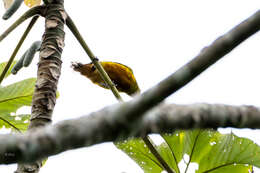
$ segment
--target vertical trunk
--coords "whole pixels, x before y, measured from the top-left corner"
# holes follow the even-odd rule
[[[40,59],[38,65],[37,81],[36,83],[34,95],[33,97],[31,123],[29,129],[45,125],[51,121],[52,113],[55,105],[56,99],[57,84],[60,75],[61,67],[61,55],[64,45],[64,23],[66,16],[64,9],[62,4],[49,4],[46,13],[45,32],[42,39],[42,44],[40,52]]]
[[[29,127],[29,130],[43,126],[51,123],[53,110],[56,102],[56,94],[58,81],[60,76],[62,60],[61,62],[61,55],[63,50],[64,44],[64,35],[65,37],[64,28],[64,23],[66,19],[66,15],[63,4],[63,0],[56,0],[50,4],[46,5],[46,10],[44,15],[46,19],[45,22],[45,31],[42,38],[42,43],[40,51],[40,56],[38,65],[37,80],[34,93],[32,104],[32,110],[31,119]],[[41,161],[30,164],[19,164],[16,173],[34,173],[39,172],[41,165]]]

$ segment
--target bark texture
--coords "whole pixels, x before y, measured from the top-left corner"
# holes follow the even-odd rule
[[[38,66],[37,79],[34,92],[32,104],[31,118],[30,124],[28,130],[31,131],[33,129],[41,127],[51,123],[53,110],[56,102],[56,98],[57,86],[61,71],[61,63],[62,65],[61,56],[64,45],[64,38],[65,34],[64,29],[64,24],[66,20],[66,14],[64,8],[63,0],[56,0],[49,4],[47,4],[43,16],[45,16],[45,31],[42,38],[42,42]],[[35,173],[39,172],[41,165],[41,160],[39,160],[34,163],[28,164],[19,164],[16,173]]]
[[[64,44],[64,35],[65,37],[64,28],[64,23],[66,19],[66,14],[62,4],[49,4],[46,12],[45,32],[42,39],[42,45],[40,51],[40,59],[38,65],[37,80],[34,93],[32,105],[32,113],[31,118],[30,129],[36,127],[43,126],[47,123],[51,122],[52,117],[52,113],[56,102],[56,94],[58,81],[60,76],[62,60],[61,62],[61,55],[63,50]]]
[[[22,135],[17,134],[9,135],[0,135],[0,164],[8,164],[18,162],[30,162],[63,152],[67,150],[99,144],[105,142],[123,140],[129,137],[142,137],[150,133],[170,133],[178,129],[188,129],[201,128],[205,129],[210,128],[225,127],[248,128],[260,128],[260,108],[249,106],[239,106],[200,104],[184,105],[166,104],[162,104],[154,108],[145,114],[143,118],[133,124],[130,124],[127,119],[119,121],[119,117],[126,116],[129,109],[131,109],[131,105],[126,102],[111,106],[94,113],[75,119],[63,121],[56,124],[47,126],[27,133]]]

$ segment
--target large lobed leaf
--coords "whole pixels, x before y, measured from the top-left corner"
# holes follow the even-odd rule
[[[232,172],[241,173],[245,173],[252,172],[252,166],[260,167],[260,159],[259,155],[260,151],[260,147],[252,141],[246,138],[242,138],[238,137],[233,134],[221,134],[218,132],[211,130],[192,130],[190,131],[177,131],[172,134],[163,135],[164,142],[156,147],[159,153],[173,170],[177,173],[186,168],[177,168],[179,163],[183,158],[185,154],[189,156],[189,161],[187,161],[187,166],[191,163],[198,163],[198,168],[195,173],[228,173]],[[130,157],[143,169],[145,173],[159,173],[164,169],[152,155],[144,144],[140,139],[132,139],[123,142],[119,142],[115,145]]]

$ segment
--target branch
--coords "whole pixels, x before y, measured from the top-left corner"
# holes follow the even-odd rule
[[[135,124],[131,126],[126,122],[118,121],[118,117],[124,116],[129,109],[129,104],[121,103],[103,109],[97,112],[75,119],[62,121],[54,125],[46,126],[42,128],[31,131],[21,135],[17,134],[7,135],[0,135],[0,163],[8,164],[18,162],[31,162],[42,158],[60,153],[67,150],[79,148],[110,141],[124,140],[131,136],[138,137],[142,137],[150,133],[170,133],[178,129],[210,128],[225,127],[248,128],[260,128],[260,108],[249,106],[239,106],[218,105],[200,104],[186,105],[162,104],[151,110],[145,114],[144,118],[139,121]]]
[[[116,87],[108,75],[105,70],[102,66],[98,61],[98,60],[94,55],[90,49],[81,35],[79,31],[71,18],[68,16],[66,23],[69,28],[81,45],[97,69],[100,75],[104,81],[109,87],[112,92],[118,101],[123,101],[123,100],[118,91]],[[150,136],[144,136],[143,139],[149,149],[159,162],[165,170],[169,173],[175,173],[167,164],[164,160],[160,155],[153,144],[152,145],[152,140],[148,137]]]
[[[90,58],[97,69],[100,75],[104,81],[109,87],[112,92],[118,101],[123,101],[123,100],[118,91],[115,85],[110,78],[103,67],[102,66],[97,60],[92,52],[84,40],[77,28],[72,19],[68,16],[66,24],[77,39],[83,48]],[[165,160],[161,157],[158,151],[156,149],[154,144],[153,146],[152,140],[148,137],[150,136],[144,136],[143,139],[144,142],[147,146],[151,152],[162,166],[167,172],[168,173],[175,173],[168,165]]]
[[[39,16],[34,16],[36,17],[33,17],[23,34],[16,46],[4,69],[0,76],[0,84],[1,84],[12,63],[15,57],[23,43],[26,38],[34,25],[36,22]]]
[[[70,17],[71,16],[68,16],[66,22],[66,24],[78,41],[91,60],[92,62],[98,70],[99,73],[102,78],[109,87],[114,95],[119,101],[123,101],[122,97],[120,96],[119,92],[118,92],[116,87],[106,72],[103,67],[99,62],[98,60],[90,49],[81,35],[79,31],[73,21]]]
[[[216,40],[209,46],[203,49],[198,56],[197,56],[189,62],[174,73],[168,77],[152,88],[148,90],[141,95],[136,97],[134,101],[129,102],[128,106],[132,108],[125,113],[125,116],[118,117],[120,122],[122,118],[123,119],[127,119],[129,124],[138,120],[143,113],[144,113],[181,88],[191,81],[201,73],[217,61],[227,54],[237,46],[255,33],[260,30],[260,10],[259,10],[250,17]]]
[[[102,142],[119,140],[127,138],[129,136],[143,136],[149,133],[157,133],[168,132],[177,129],[221,127],[260,128],[260,111],[258,108],[245,106],[239,107],[226,106],[222,105],[212,106],[201,105],[203,111],[199,111],[185,107],[182,112],[175,112],[179,109],[176,106],[172,109],[166,106],[161,112],[160,110],[164,105],[152,110],[143,118],[141,118],[142,114],[185,85],[207,68],[229,52],[247,38],[257,32],[260,28],[260,10],[248,19],[237,26],[229,32],[215,41],[211,46],[206,48],[194,59],[186,65],[153,88],[147,91],[130,102],[118,104],[87,116],[77,119],[64,121],[53,126],[48,126],[44,128],[29,132],[24,135],[0,135],[0,163],[29,162],[65,151],[70,149],[97,144]],[[185,114],[185,109],[193,111]],[[197,105],[193,108],[200,107]]]
[[[189,82],[214,63],[226,54],[252,34],[259,30],[260,26],[259,20],[260,18],[260,10],[254,16],[250,17],[254,19],[254,22],[250,22],[251,19],[243,22],[225,35],[216,40],[209,48],[204,48],[200,55],[199,55],[190,62],[175,73],[167,78],[154,88],[154,92],[151,88],[148,92],[147,91],[144,95],[140,100],[139,108],[136,108],[135,110],[144,112],[157,104],[170,95]],[[78,30],[72,19],[68,16],[66,24],[80,43],[100,73],[103,79],[109,86],[115,96],[120,100],[122,100],[116,89],[106,73],[100,64],[99,64],[94,55],[85,42]],[[168,172],[173,172],[169,169],[167,169],[167,164],[163,164],[164,161],[161,162],[160,155],[156,153],[156,149],[153,148],[151,143],[151,148],[149,149],[154,149],[155,156],[160,156],[156,157],[162,164]],[[149,143],[148,137],[144,137],[144,142]],[[133,115],[137,115],[136,112],[131,112],[132,116]],[[137,118],[134,116],[133,119]],[[145,105],[147,107],[142,107]]]
[[[10,33],[23,22],[27,19],[35,15],[42,15],[43,12],[45,8],[45,6],[38,6],[34,7],[25,12],[22,16],[18,19],[5,31],[4,32],[4,33],[0,35],[0,42]]]

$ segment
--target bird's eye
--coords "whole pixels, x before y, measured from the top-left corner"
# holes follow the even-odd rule
[[[93,65],[92,64],[91,71],[92,72],[94,72],[96,69],[97,68]]]

